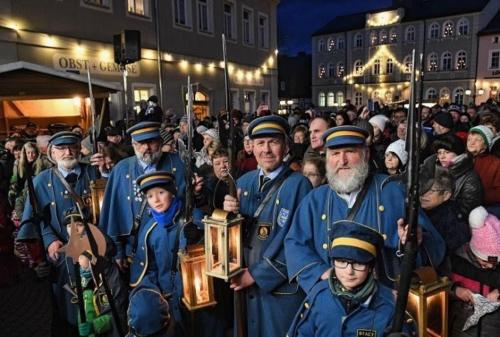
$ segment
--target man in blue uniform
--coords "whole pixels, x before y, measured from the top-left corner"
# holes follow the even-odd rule
[[[266,116],[254,120],[249,127],[249,137],[254,140],[254,153],[260,168],[244,175],[237,180],[238,199],[229,195],[225,195],[224,210],[241,214],[246,218],[245,229],[247,234],[244,247],[245,269],[231,280],[231,287],[236,291],[243,291],[246,301],[248,333],[256,337],[267,337],[284,336],[304,296],[296,282],[289,282],[287,275],[287,262],[284,253],[283,241],[290,226],[293,213],[302,198],[312,189],[309,181],[300,174],[292,171],[282,162],[289,149],[287,140],[288,130],[288,123],[279,116]]]
[[[135,155],[119,162],[113,169],[108,180],[100,216],[100,228],[113,239],[117,247],[116,261],[122,270],[128,267],[127,257],[133,256],[133,234],[134,221],[136,217],[142,218],[143,224],[148,221],[148,217],[142,217],[140,213],[143,203],[136,180],[140,175],[160,170],[174,174],[179,193],[178,197],[182,198],[185,190],[185,179],[183,163],[177,153],[161,153],[160,123],[154,122],[141,122],[126,130],[131,136]]]
[[[316,284],[308,295],[301,308],[298,312],[288,333],[288,337],[332,337],[355,336],[384,336],[392,321],[395,303],[391,289],[380,284],[374,277],[374,266],[383,242],[382,235],[369,227],[348,221],[337,223],[332,232],[332,242],[331,249],[329,254],[334,266],[327,279]]]
[[[72,330],[64,331],[64,321],[72,325],[76,324],[77,315],[76,306],[71,303],[72,294],[63,288],[66,285],[73,286],[72,281],[68,274],[72,273],[71,262],[67,262],[65,256],[60,253],[60,248],[69,240],[64,220],[64,212],[68,209],[76,207],[76,201],[72,191],[84,201],[89,200],[90,196],[89,182],[94,176],[94,172],[90,166],[80,163],[80,136],[74,132],[63,131],[55,134],[50,138],[47,152],[49,160],[54,163],[55,167],[43,171],[33,179],[34,190],[37,197],[38,206],[42,213],[34,217],[34,210],[29,198],[26,199],[22,220],[23,224],[16,239],[25,240],[42,239],[48,257],[48,261],[52,263],[56,271],[56,276],[53,289],[59,317],[63,319],[57,328],[60,333],[71,335]]]
[[[338,221],[347,220],[365,224],[379,231],[384,236],[384,247],[377,269],[377,275],[384,284],[392,287],[392,282],[399,271],[400,259],[397,252],[406,239],[407,228],[403,220],[405,211],[404,206],[405,192],[398,182],[388,182],[383,186],[387,176],[379,174],[369,175],[369,152],[365,142],[368,133],[359,127],[351,126],[341,126],[328,129],[323,136],[327,148],[326,163],[328,184],[314,189],[301,203],[295,214],[291,228],[285,240],[285,249],[290,279],[297,280],[306,293],[310,292],[314,285],[322,279],[327,279],[331,266],[328,257],[331,241],[332,230]],[[434,265],[439,265],[444,256],[444,242],[425,215],[421,213],[419,218],[418,239],[420,249],[417,263],[422,264],[430,261]]]

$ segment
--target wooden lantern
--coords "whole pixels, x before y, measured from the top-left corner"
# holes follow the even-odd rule
[[[214,297],[213,282],[212,278],[208,277],[206,271],[205,253],[203,245],[199,244],[200,245],[192,245],[187,247],[186,251],[179,252],[183,289],[183,296],[182,300],[186,306],[190,311],[209,306],[212,306],[216,304]]]
[[[227,282],[230,278],[236,275],[242,271],[242,223],[243,219],[240,215],[234,216],[234,214],[216,208],[210,217],[205,216],[203,220],[205,227],[205,250],[207,254],[206,264],[207,274],[213,277],[220,278]]]
[[[102,178],[100,179],[93,180],[90,182],[91,198],[91,206],[93,223],[98,224],[99,217],[102,206],[107,180]]]
[[[419,337],[448,337],[448,294],[451,284],[447,277],[438,277],[434,269],[430,267],[422,267],[415,271],[416,277],[411,286],[408,299],[407,310],[416,322]]]

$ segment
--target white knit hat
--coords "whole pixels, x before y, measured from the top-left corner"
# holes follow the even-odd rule
[[[215,128],[211,128],[202,133],[202,135],[207,135],[213,139],[215,140],[219,140],[219,137],[218,132]]]
[[[369,123],[373,125],[372,126],[376,127],[382,131],[380,132],[384,132],[386,125],[386,124],[389,120],[389,118],[387,116],[379,114],[374,116],[369,119]]]
[[[477,125],[479,126],[472,127],[469,131],[469,133],[476,133],[480,135],[483,139],[487,148],[491,147],[492,140],[494,137],[494,135],[490,128],[487,127],[483,125]]]
[[[405,141],[400,139],[390,144],[387,148],[385,152],[385,154],[389,153],[390,152],[394,153],[399,159],[402,165],[406,165],[406,164],[408,160],[408,154],[405,147]]]

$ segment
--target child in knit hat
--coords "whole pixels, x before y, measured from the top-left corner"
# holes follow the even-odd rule
[[[461,247],[452,258],[452,271],[451,278],[453,282],[452,291],[453,296],[450,307],[451,336],[500,336],[500,311],[496,310],[483,316],[476,325],[462,333],[462,329],[467,318],[478,310],[472,306],[475,302],[479,301],[478,294],[483,296],[491,302],[498,302],[500,298],[500,269],[496,269],[500,258],[500,221],[496,216],[489,214],[484,207],[480,206],[471,211],[469,218],[469,223],[472,234],[470,242]]]
[[[388,146],[385,152],[385,166],[389,175],[393,175],[396,174],[401,173],[406,165],[408,158],[408,154],[405,147],[405,141],[400,139],[392,143]]]

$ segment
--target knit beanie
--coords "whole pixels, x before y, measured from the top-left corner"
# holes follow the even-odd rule
[[[469,130],[469,133],[476,133],[480,135],[482,137],[487,148],[490,148],[494,135],[490,128],[487,127],[483,125],[479,125],[474,127]]]
[[[452,117],[450,113],[446,112],[439,112],[434,118],[434,122],[435,122],[443,127],[450,129],[452,129],[454,125]]]
[[[480,206],[471,211],[469,215],[469,223],[472,233],[472,237],[470,243],[470,248],[475,255],[481,259],[496,264],[500,257],[500,220],[492,214],[488,214],[487,210],[484,207]]]
[[[465,152],[465,146],[463,142],[460,138],[453,134],[446,134],[436,139],[432,144],[432,149],[433,153],[437,153],[438,149],[444,149],[451,152],[456,153],[454,154],[459,155]]]
[[[369,119],[369,123],[373,125],[375,128],[375,126],[381,130],[381,132],[384,132],[386,125],[386,124],[389,120],[387,116],[379,114],[374,116]]]
[[[401,163],[403,166],[407,164],[408,158],[408,154],[405,147],[405,141],[400,139],[390,144],[387,148],[385,152],[385,154],[389,153],[390,152],[394,153],[399,159]]]

